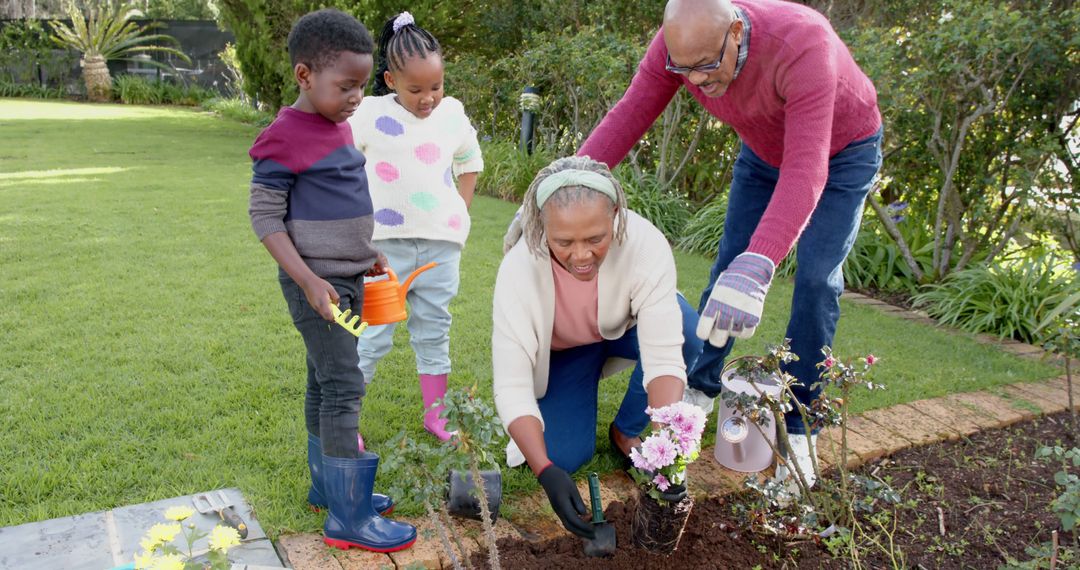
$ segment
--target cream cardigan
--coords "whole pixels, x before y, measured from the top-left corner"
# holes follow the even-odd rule
[[[603,339],[616,340],[636,324],[646,388],[653,378],[668,375],[686,380],[686,368],[682,353],[682,318],[676,295],[676,268],[670,246],[663,234],[648,221],[628,210],[626,238],[622,244],[613,242],[598,272],[598,325]],[[537,401],[546,394],[551,340],[554,317],[554,286],[551,263],[547,255],[537,256],[530,253],[523,239],[517,239],[500,264],[494,292],[492,347],[495,404],[504,428],[521,416],[534,416],[543,422]],[[601,376],[607,376],[634,364],[626,359],[608,359]]]

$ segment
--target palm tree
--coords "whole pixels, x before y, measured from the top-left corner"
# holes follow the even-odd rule
[[[110,60],[133,60],[128,56],[151,51],[156,51],[176,56],[186,62],[190,62],[189,58],[175,47],[148,44],[152,42],[168,43],[178,47],[180,43],[171,36],[164,34],[145,34],[150,30],[160,27],[160,23],[138,24],[132,19],[143,15],[127,1],[99,0],[86,0],[82,11],[74,0],[67,0],[65,7],[71,21],[71,26],[58,22],[52,22],[54,41],[64,47],[75,49],[83,54],[80,61],[88,98],[92,101],[107,101],[111,99],[112,81],[106,62]],[[151,60],[145,62],[165,69],[169,66]]]

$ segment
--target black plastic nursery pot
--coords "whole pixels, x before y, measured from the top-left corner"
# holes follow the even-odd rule
[[[465,472],[451,471],[448,477],[449,481],[447,500],[447,508],[452,515],[477,520],[482,520],[482,513],[479,499],[474,491],[474,484],[471,472]],[[497,520],[502,497],[502,483],[501,470],[485,470],[480,472],[488,502],[488,506],[492,524]]]

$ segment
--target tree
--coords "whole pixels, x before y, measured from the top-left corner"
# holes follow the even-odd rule
[[[146,32],[160,26],[154,23],[140,25],[133,21],[141,12],[125,2],[109,0],[87,2],[82,9],[73,1],[66,3],[66,9],[72,24],[52,22],[54,40],[58,45],[77,50],[82,54],[81,65],[88,98],[92,101],[108,101],[111,97],[112,81],[106,62],[112,60],[132,60],[129,56],[152,51],[169,54],[190,63],[189,58],[175,47],[152,45],[152,41],[180,45],[175,39],[165,34],[147,34]],[[148,61],[153,66],[168,67],[160,62]]]
[[[934,17],[917,16],[891,29],[872,28],[857,34],[852,42],[856,56],[877,84],[889,142],[884,170],[883,201],[873,196],[870,202],[890,235],[904,252],[910,250],[881,203],[902,200],[912,205],[910,217],[919,217],[931,228],[934,243],[931,266],[925,270],[905,255],[912,272],[922,281],[937,281],[975,261],[990,262],[1005,251],[1032,213],[1032,206],[1061,146],[1061,123],[1073,105],[1080,66],[1072,33],[1080,24],[1080,10],[1072,6],[1019,7],[1007,2],[986,3],[969,0],[947,0]]]
[[[287,51],[287,37],[292,25],[300,16],[318,7],[313,1],[303,0],[220,0],[219,9],[220,23],[236,37],[236,53],[244,79],[244,91],[256,101],[273,112],[297,96],[297,91]]]
[[[214,0],[139,0],[143,7],[143,11],[147,18],[154,19],[185,20],[208,20],[215,19],[217,12]]]

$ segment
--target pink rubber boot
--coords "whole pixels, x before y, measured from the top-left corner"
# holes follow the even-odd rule
[[[425,429],[444,442],[450,440],[453,434],[445,430],[447,420],[438,416],[445,407],[441,405],[431,409],[431,406],[435,401],[444,397],[447,389],[447,374],[435,375],[419,374],[419,378],[425,412],[423,422]]]

